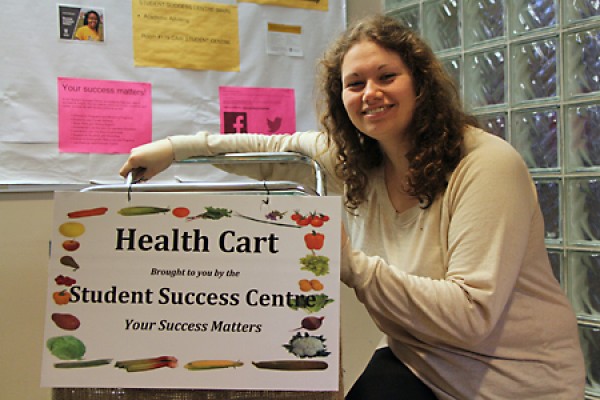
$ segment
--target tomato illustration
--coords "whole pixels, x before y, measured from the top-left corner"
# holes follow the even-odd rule
[[[190,211],[188,208],[184,207],[177,207],[172,210],[172,214],[176,217],[181,218],[187,217],[190,213]]]
[[[77,241],[73,239],[69,239],[69,240],[64,241],[62,245],[63,248],[68,251],[73,251],[77,250],[80,246],[80,243]]]
[[[321,216],[317,215],[316,215],[312,217],[310,224],[314,227],[319,227],[323,226],[324,222]]]

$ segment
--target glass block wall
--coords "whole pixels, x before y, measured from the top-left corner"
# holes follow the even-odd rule
[[[586,399],[600,399],[600,0],[382,0],[385,12],[403,21],[425,37],[461,88],[466,107],[477,116],[486,130],[510,142],[523,156],[535,180],[545,221],[546,244],[555,275],[568,295],[578,316],[581,341],[586,359],[587,377]]]

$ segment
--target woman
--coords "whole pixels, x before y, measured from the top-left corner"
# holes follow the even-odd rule
[[[544,243],[543,222],[534,186],[524,161],[508,143],[475,127],[476,120],[462,111],[456,89],[428,46],[411,31],[389,17],[375,16],[356,23],[333,45],[321,61],[322,123],[325,133],[307,132],[281,136],[245,135],[216,135],[174,136],[133,150],[120,172],[124,176],[135,168],[146,168],[143,177],[148,179],[169,166],[174,159],[236,151],[297,151],[318,159],[328,174],[329,192],[343,192],[347,209],[342,250],[342,279],[356,294],[386,337],[367,367],[348,394],[347,399],[554,399],[583,399],[585,374],[574,314],[551,270]]]
[[[101,35],[99,30],[100,24],[100,17],[98,12],[91,10],[85,13],[84,18],[83,25],[77,29],[75,35],[75,39],[80,40],[102,41]]]

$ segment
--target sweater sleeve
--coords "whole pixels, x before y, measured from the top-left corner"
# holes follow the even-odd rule
[[[491,151],[476,151],[464,158],[451,177],[446,193],[438,201],[442,202],[439,223],[442,247],[445,251],[440,257],[445,275],[441,278],[405,273],[401,265],[395,266],[378,256],[370,256],[347,245],[343,247],[342,280],[356,291],[358,297],[365,305],[379,328],[391,338],[409,335],[421,341],[467,348],[472,348],[490,335],[511,302],[532,232],[532,222],[538,206],[534,189],[528,170],[519,155],[507,144],[492,145]]]
[[[292,134],[274,135],[252,134],[212,134],[203,131],[193,135],[185,135],[171,136],[167,138],[172,142],[175,159],[179,161],[196,156],[209,156],[237,152],[241,153],[248,152],[296,152],[314,159],[323,169],[327,177],[328,190],[337,193],[341,193],[343,189],[343,184],[336,176],[335,169],[336,161],[335,156],[336,152],[330,150],[326,134],[315,131],[299,132]]]

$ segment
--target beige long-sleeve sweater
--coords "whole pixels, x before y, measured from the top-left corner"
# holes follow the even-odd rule
[[[351,242],[343,247],[342,281],[352,288],[386,338],[391,350],[428,385],[440,399],[518,399],[583,400],[585,374],[575,317],[551,270],[543,238],[543,221],[530,175],[520,156],[509,144],[480,130],[470,129],[465,134],[464,157],[450,178],[447,190],[426,210],[416,207],[398,215],[390,203],[381,170],[374,171],[369,182],[368,200],[358,210],[357,216],[346,215],[347,229]],[[343,193],[343,184],[334,174],[334,152],[327,150],[325,136],[314,131],[283,136],[243,135],[199,135],[171,137],[177,159],[237,151],[297,151],[317,159],[328,174],[329,193]]]

